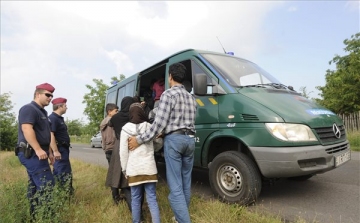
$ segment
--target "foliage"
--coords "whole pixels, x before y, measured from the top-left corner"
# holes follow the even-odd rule
[[[0,95],[0,146],[0,150],[13,150],[15,146],[17,139],[17,126],[15,114],[11,112],[11,111],[13,107],[10,97],[11,93],[4,93]]]
[[[308,92],[306,88],[306,86],[301,86],[299,90],[302,96],[308,99],[310,99],[310,94],[314,92],[312,91]]]
[[[360,131],[351,131],[347,132],[347,137],[349,141],[351,150],[354,151],[360,151]]]
[[[90,92],[85,94],[83,98],[83,102],[82,103],[86,104],[86,106],[84,110],[84,114],[88,117],[89,121],[89,126],[88,124],[89,131],[93,134],[99,130],[99,127],[100,123],[104,117],[105,104],[106,94],[106,90],[110,87],[104,83],[103,80],[99,79],[92,79],[96,86],[86,85],[86,88],[90,90]],[[125,79],[125,76],[121,73],[120,78],[114,77],[110,78],[112,82],[115,81],[119,82]]]
[[[72,120],[67,119],[66,122],[66,123],[68,130],[68,134],[71,135],[81,135],[82,133],[82,129],[84,125],[83,125],[82,121],[78,119]]]
[[[74,135],[70,136],[70,140],[72,144],[76,143],[85,144],[90,144],[91,139],[93,135],[85,134],[83,134],[79,136]]]
[[[326,85],[322,87],[318,85],[317,89],[321,91],[320,95],[324,99],[317,99],[318,102],[338,114],[348,114],[356,112],[360,110],[360,33],[351,36],[351,39],[345,39],[343,43],[347,46],[343,50],[348,54],[344,56],[336,55],[328,64],[336,63],[336,70],[326,70]]]

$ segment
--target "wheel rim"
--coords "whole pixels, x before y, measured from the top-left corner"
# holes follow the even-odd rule
[[[233,197],[238,195],[241,193],[242,185],[243,185],[242,181],[242,177],[238,169],[237,170],[234,166],[226,164],[228,165],[226,165],[221,166],[218,170],[217,175],[217,180],[219,187],[225,195]]]

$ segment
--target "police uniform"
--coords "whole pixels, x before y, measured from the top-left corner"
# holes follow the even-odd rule
[[[53,165],[53,172],[55,179],[59,180],[60,184],[64,186],[69,179],[70,189],[72,191],[72,171],[70,162],[69,157],[70,149],[69,151],[70,145],[70,139],[65,122],[63,117],[55,112],[52,112],[49,117],[51,124],[51,130],[54,134],[56,142],[58,149],[61,154],[61,159],[55,161]],[[64,98],[57,98],[52,100],[53,105],[61,104],[65,104],[68,100]]]
[[[25,158],[24,150],[21,149],[16,153],[21,163],[26,168],[29,180],[28,183],[28,196],[30,203],[31,212],[33,215],[35,206],[34,201],[38,204],[38,199],[34,197],[35,193],[39,193],[39,196],[47,196],[50,194],[46,191],[54,185],[54,178],[49,165],[48,159],[40,159],[33,150],[29,158]],[[27,104],[20,108],[18,119],[19,123],[18,128],[18,138],[17,149],[19,149],[20,142],[27,144],[22,128],[22,124],[31,124],[35,133],[36,139],[43,150],[49,155],[49,148],[51,139],[50,124],[46,110],[39,105],[33,100],[31,103]],[[37,86],[36,89],[41,89],[46,90],[52,93],[56,89],[49,84],[45,83]]]

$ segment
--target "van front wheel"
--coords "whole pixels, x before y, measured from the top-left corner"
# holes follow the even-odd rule
[[[259,195],[261,190],[261,178],[258,169],[252,160],[244,154],[236,151],[227,151],[216,156],[209,167],[209,180],[212,190],[223,202],[236,203],[243,205],[254,203]]]

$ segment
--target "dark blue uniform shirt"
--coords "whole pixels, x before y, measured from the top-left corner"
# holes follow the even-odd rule
[[[18,119],[19,123],[18,132],[18,143],[23,142],[27,143],[27,142],[22,131],[21,126],[23,124],[32,124],[35,132],[36,138],[40,146],[48,146],[50,145],[51,137],[50,127],[51,125],[50,121],[47,116],[47,111],[39,106],[36,102],[32,101],[31,103],[27,104],[20,108],[19,113]]]
[[[49,118],[51,122],[51,131],[54,132],[55,138],[57,142],[61,144],[61,143],[66,142],[64,143],[70,144],[70,138],[68,134],[67,127],[62,116],[59,115],[54,112],[52,112],[52,113],[49,117]]]

